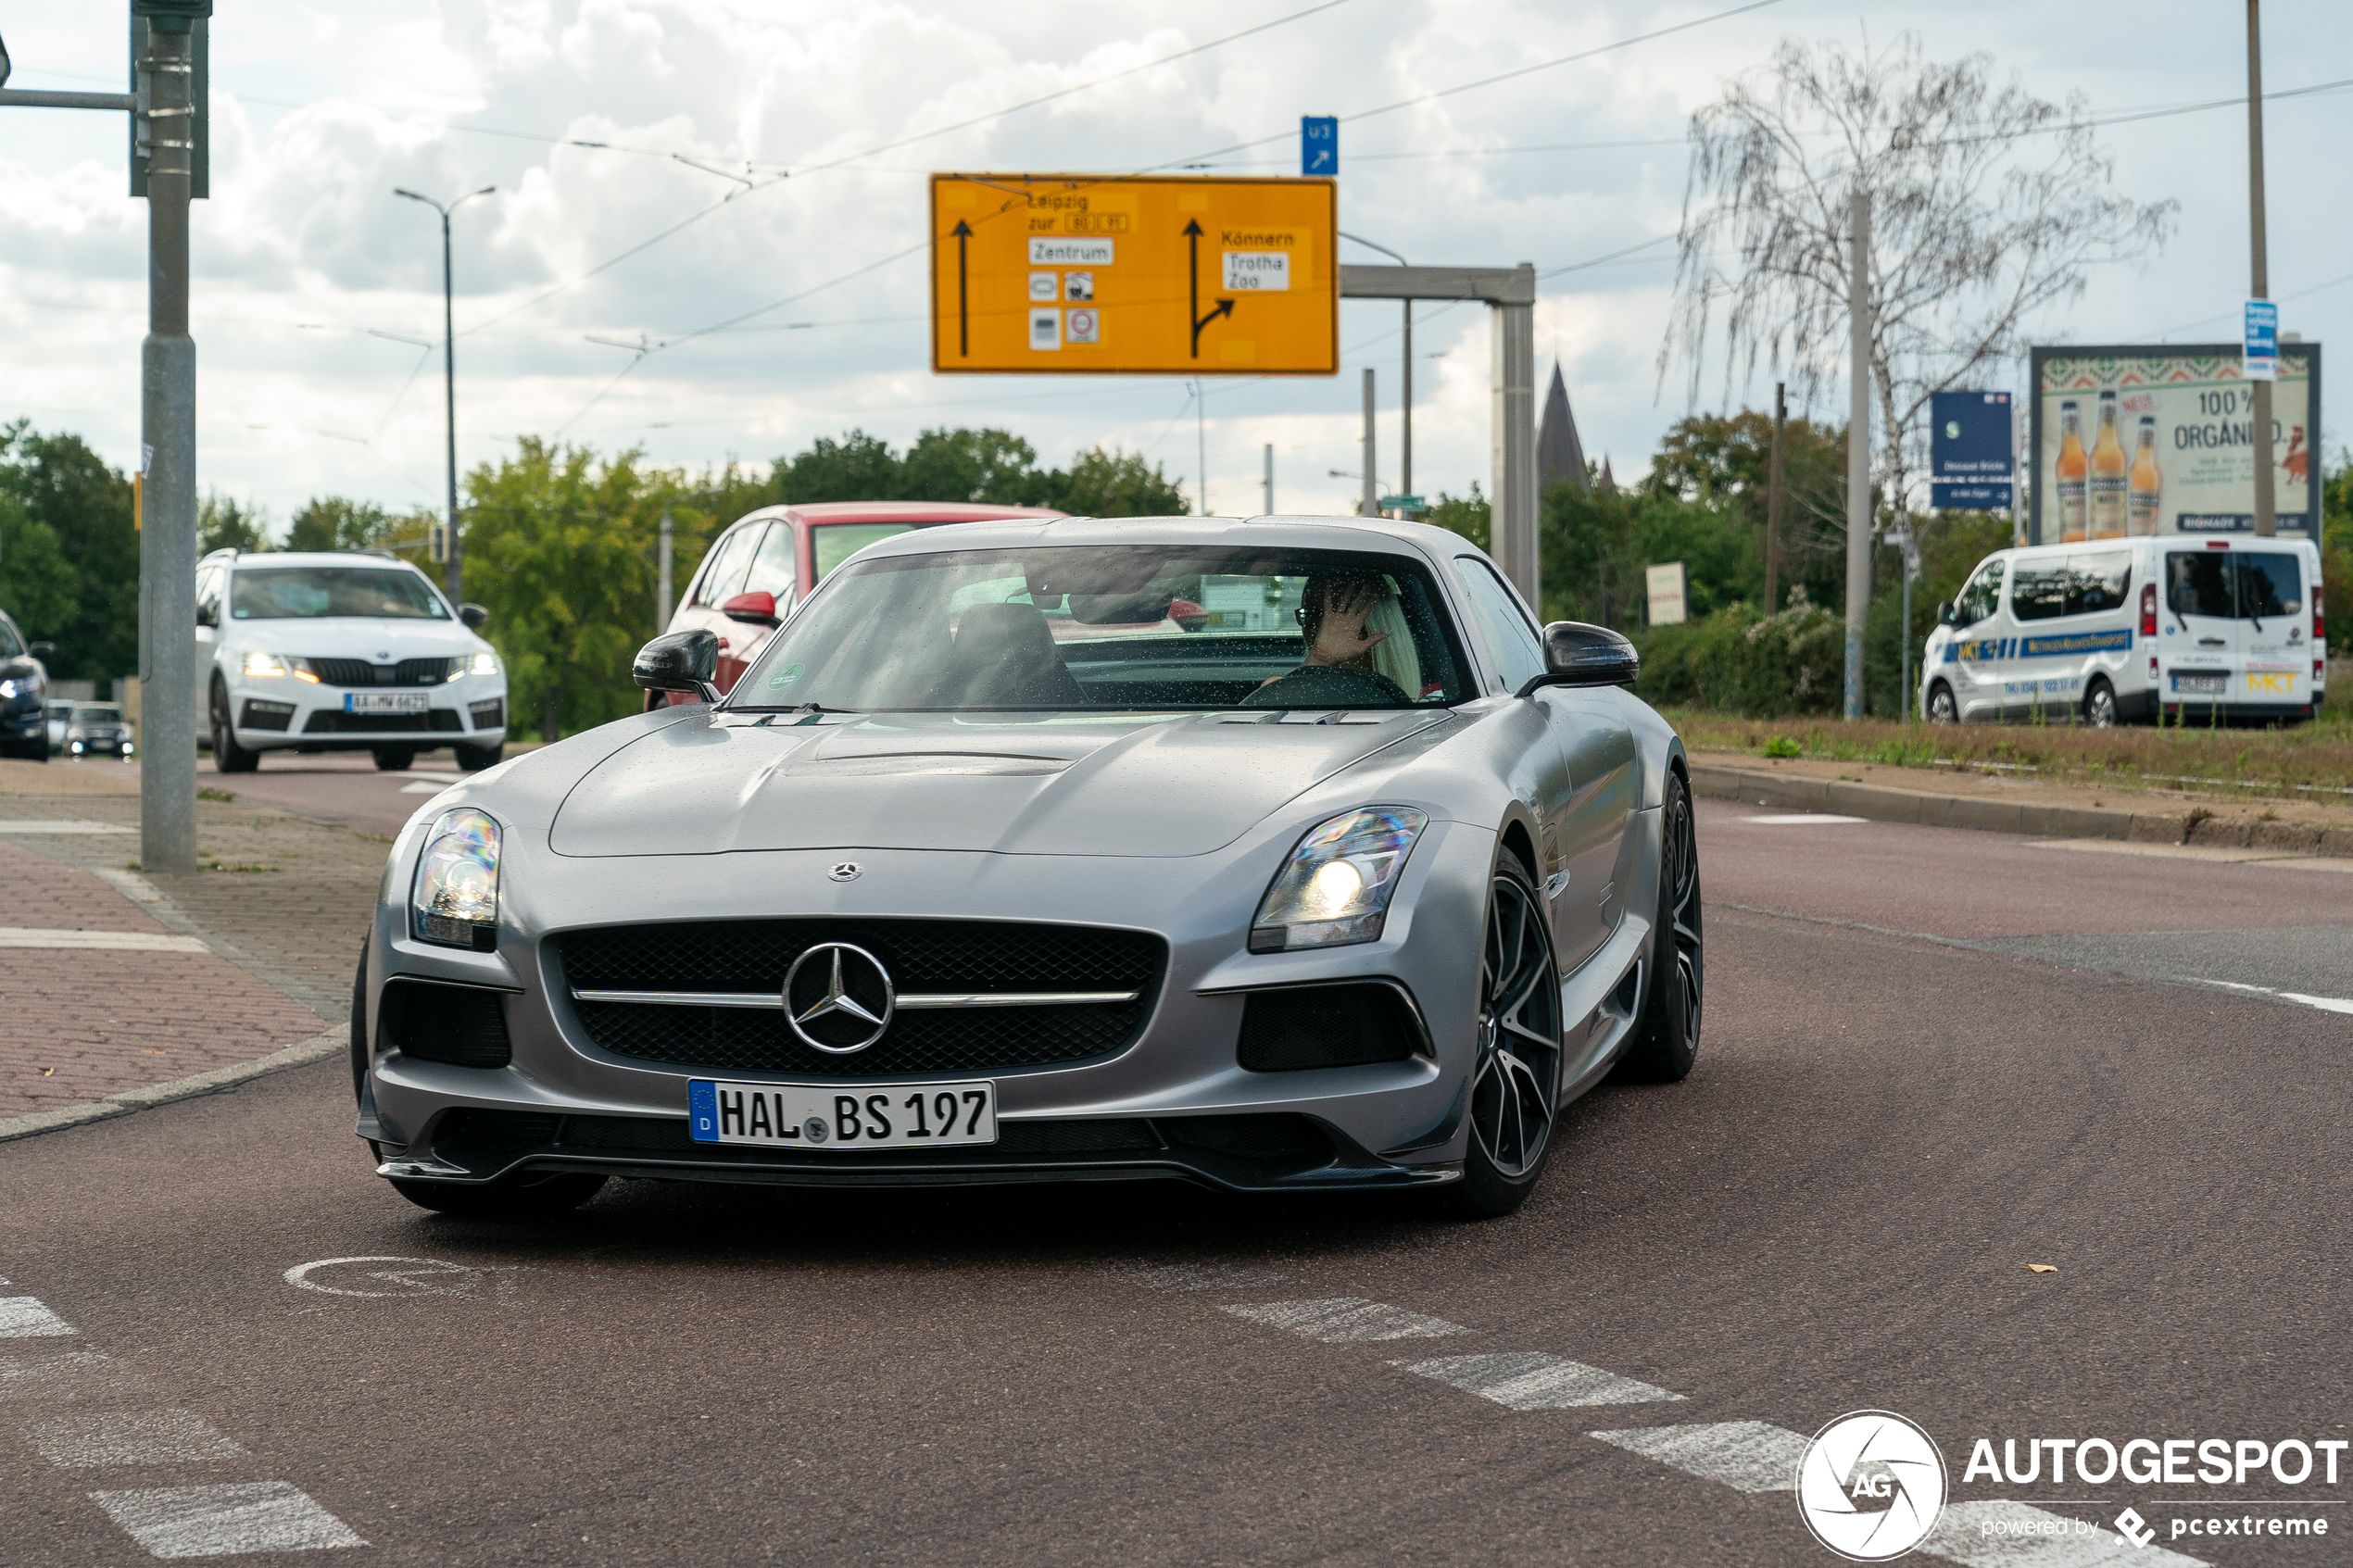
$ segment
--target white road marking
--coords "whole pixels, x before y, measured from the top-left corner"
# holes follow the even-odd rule
[[[164,1410],[140,1412],[118,1412],[60,1416],[31,1424],[26,1430],[36,1449],[52,1464],[69,1467],[179,1463],[243,1457],[248,1451],[187,1410]]]
[[[56,1399],[137,1395],[145,1391],[145,1381],[131,1368],[99,1352],[82,1351],[42,1356],[0,1357],[0,1401],[14,1399]]]
[[[1277,1284],[1290,1277],[1279,1272],[1263,1268],[1198,1264],[1156,1265],[1142,1263],[1128,1263],[1113,1266],[1105,1272],[1121,1281],[1151,1290],[1165,1292],[1189,1292],[1215,1288],[1246,1288]]]
[[[1855,816],[1821,813],[1750,816],[1740,819],[1746,822],[1771,825],[1852,824],[1864,822],[1870,820]]]
[[[86,949],[209,953],[209,947],[196,937],[158,933],[29,928],[0,926],[0,948]]]
[[[1396,1361],[1391,1364],[1519,1411],[1676,1400],[1682,1397],[1633,1379],[1543,1352],[1513,1352]]]
[[[152,1555],[164,1558],[360,1547],[369,1544],[299,1489],[283,1481],[94,1492],[90,1495]]]
[[[2331,997],[2277,990],[2271,987],[2196,977],[2183,977],[2192,983],[2274,997],[2319,1010],[2342,1014],[2353,1014],[2353,999]]]
[[[1754,1494],[1791,1488],[1807,1440],[1797,1433],[1762,1422],[1747,1421],[1592,1432],[1587,1435],[1705,1479]]]
[[[21,834],[128,834],[134,830],[125,827],[82,820],[49,819],[45,820],[0,820],[0,835]]]
[[[1973,1568],[2092,1568],[2095,1565],[2131,1563],[2148,1568],[2206,1568],[2200,1561],[2158,1547],[2134,1548],[2106,1526],[2090,1535],[2079,1534],[2080,1522],[2021,1502],[1990,1500],[1946,1504],[1931,1532],[1917,1549]]]
[[[415,782],[404,785],[399,793],[406,795],[437,795],[453,786],[459,781],[453,780],[447,784],[431,782]]]
[[[436,1295],[463,1297],[474,1295],[486,1278],[494,1281],[502,1295],[512,1287],[513,1266],[479,1267],[432,1260],[386,1256],[361,1256],[314,1261],[288,1269],[283,1277],[292,1286],[313,1292],[348,1297],[384,1298]],[[333,1277],[346,1283],[331,1284],[313,1276],[314,1271],[346,1270]],[[392,1267],[349,1270],[346,1266],[366,1264],[396,1265]]]
[[[0,1297],[0,1338],[17,1338],[72,1336],[78,1332],[60,1319],[39,1299],[30,1297]]]
[[[1362,1342],[1469,1334],[1476,1331],[1444,1321],[1360,1298],[1332,1298],[1224,1306],[1225,1312],[1327,1343]]]

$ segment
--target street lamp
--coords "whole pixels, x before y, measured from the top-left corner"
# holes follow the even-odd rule
[[[1412,451],[1413,345],[1414,301],[1409,298],[1403,301],[1403,332],[1401,477],[1401,494],[1413,495]],[[1342,233],[1341,237],[1390,257],[1401,266],[1410,265],[1403,256],[1385,246],[1354,234]]]
[[[446,205],[409,190],[396,187],[393,194],[432,207],[440,214],[444,245],[445,301],[445,393],[447,434],[447,533],[445,586],[453,604],[463,603],[462,565],[458,493],[454,399],[454,339],[450,220],[452,212],[466,200],[496,193],[495,185],[471,192]]]

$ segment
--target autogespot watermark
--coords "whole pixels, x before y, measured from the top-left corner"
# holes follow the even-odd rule
[[[1882,1562],[1904,1556],[1936,1534],[1989,1540],[2096,1538],[2145,1549],[2161,1539],[2207,1541],[2215,1537],[2326,1537],[2331,1522],[2319,1509],[2345,1501],[2302,1491],[2284,1497],[2252,1494],[2335,1485],[2347,1439],[2102,1437],[2004,1439],[1997,1457],[1994,1438],[1976,1437],[1958,1486],[1950,1485],[1940,1450],[1922,1427],[1893,1411],[1859,1411],[1830,1422],[1805,1446],[1793,1486],[1806,1524],[1823,1546],[1850,1562]],[[2065,1495],[2119,1485],[2135,1487],[2228,1486],[2210,1504],[2174,1496],[2127,1503],[2109,1526],[2046,1511],[2040,1504],[2111,1505],[2120,1499]],[[2027,1498],[2007,1487],[2060,1486],[2063,1495]],[[1980,1486],[2004,1490],[1970,1499],[1966,1492]]]

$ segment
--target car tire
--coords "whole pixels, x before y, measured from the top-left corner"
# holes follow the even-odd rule
[[[1948,724],[1958,721],[1957,705],[1950,687],[1939,681],[1930,688],[1927,717],[1931,723]]]
[[[1647,995],[1629,1046],[1617,1073],[1629,1082],[1678,1083],[1689,1075],[1695,1062],[1703,1018],[1705,966],[1703,908],[1691,793],[1680,772],[1669,771],[1661,817],[1660,878],[1650,953]]]
[[[2082,710],[2082,718],[2087,726],[2096,728],[2113,728],[2119,723],[2119,706],[2112,685],[2105,678],[2095,678],[2087,689]]]
[[[1557,968],[1543,901],[1531,872],[1512,852],[1504,852],[1493,870],[1480,950],[1478,984],[1479,1012],[1466,1098],[1467,1147],[1462,1179],[1446,1189],[1446,1206],[1458,1216],[1483,1219],[1504,1217],[1520,1209],[1539,1182],[1555,1144],[1565,1061]]]
[[[212,721],[212,748],[216,771],[223,774],[253,771],[258,770],[259,755],[239,746],[234,737],[231,721],[231,711],[225,688],[216,682],[209,704]]]
[[[456,762],[461,771],[471,772],[484,771],[497,764],[502,757],[504,747],[502,744],[484,747],[459,744],[453,747]]]
[[[417,1206],[451,1216],[474,1219],[522,1221],[549,1218],[573,1210],[588,1201],[607,1184],[607,1176],[597,1174],[560,1174],[481,1185],[387,1178],[400,1195]]]
[[[415,748],[391,747],[377,747],[372,750],[373,762],[379,771],[396,771],[408,770],[413,765],[415,755]]]

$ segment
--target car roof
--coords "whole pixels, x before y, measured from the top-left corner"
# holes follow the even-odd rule
[[[273,567],[346,567],[363,566],[416,571],[412,564],[396,558],[365,552],[236,552],[233,557],[222,556],[222,563],[233,566],[260,565]]]
[[[1298,547],[1378,550],[1410,546],[1434,560],[1454,553],[1478,554],[1476,546],[1459,534],[1436,526],[1388,519],[1348,516],[1268,515],[1253,517],[1189,516],[1133,518],[1059,517],[1021,521],[975,521],[957,528],[950,543],[931,535],[903,534],[871,545],[861,554],[904,555],[930,553],[945,547],[962,549],[1016,547],[1028,545],[1111,545],[1153,543],[1215,546],[1273,545]]]
[[[919,501],[890,502],[861,501],[851,502],[786,504],[762,508],[748,516],[787,514],[812,524],[841,523],[907,522],[920,526],[967,521],[1057,519],[1068,515],[1051,508],[1003,506],[975,503]]]

